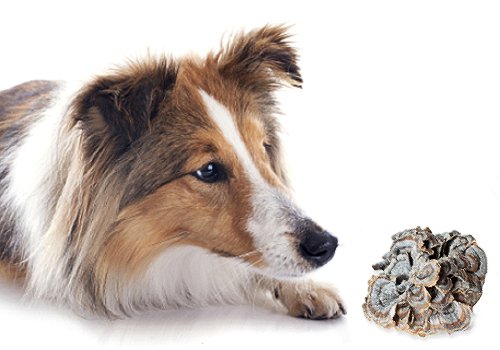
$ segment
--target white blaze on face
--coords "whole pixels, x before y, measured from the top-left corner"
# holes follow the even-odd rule
[[[278,189],[271,186],[263,177],[254,162],[243,140],[233,117],[228,109],[204,91],[200,90],[208,115],[214,122],[226,140],[232,147],[246,174],[252,186],[252,212],[247,223],[247,229],[253,238],[255,246],[261,253],[268,267],[265,272],[278,276],[289,276],[300,275],[306,272],[301,266],[296,247],[291,241],[290,236],[295,230],[290,219],[303,217],[302,213],[297,209],[284,193]]]
[[[238,158],[239,159],[253,184],[257,184],[261,185],[266,184],[265,180],[262,177],[259,170],[255,165],[241,137],[240,133],[232,116],[228,109],[204,91],[200,89],[200,93],[202,97],[209,116],[215,123],[226,140],[233,148]]]

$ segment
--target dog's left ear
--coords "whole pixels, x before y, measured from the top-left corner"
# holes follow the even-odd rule
[[[266,26],[260,29],[236,36],[228,46],[213,57],[218,64],[221,75],[238,82],[240,86],[258,92],[265,91],[269,93],[285,83],[295,87],[301,87],[302,79],[297,62],[297,52],[289,43],[290,35],[286,26]]]

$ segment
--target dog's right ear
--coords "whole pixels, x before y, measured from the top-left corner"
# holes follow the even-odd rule
[[[84,134],[85,151],[92,155],[104,149],[111,151],[114,156],[118,156],[124,153],[134,141],[139,138],[150,129],[152,121],[156,116],[161,105],[168,97],[176,82],[177,66],[166,59],[150,59],[146,63],[132,64],[124,68],[117,69],[112,75],[98,78],[80,92],[73,105],[75,119]]]

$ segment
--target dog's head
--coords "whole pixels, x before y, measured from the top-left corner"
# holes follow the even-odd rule
[[[95,259],[104,270],[112,268],[139,272],[161,254],[173,246],[191,245],[203,248],[218,255],[243,262],[265,274],[284,277],[299,276],[325,264],[333,257],[338,240],[303,214],[290,197],[281,160],[277,108],[274,93],[281,85],[301,86],[301,79],[295,50],[289,46],[286,30],[282,27],[266,27],[255,31],[235,37],[227,47],[203,59],[189,57],[181,60],[153,59],[121,69],[109,76],[98,78],[81,92],[75,106],[76,121],[82,131],[84,156],[89,184],[95,187],[95,197],[116,198],[94,202],[92,211],[112,218],[107,230],[95,239],[100,242],[99,247],[93,247]]]

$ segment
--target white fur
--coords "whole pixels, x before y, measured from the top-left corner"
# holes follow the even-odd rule
[[[53,290],[57,282],[62,280],[58,274],[65,266],[60,267],[63,253],[64,239],[47,234],[53,209],[51,201],[55,200],[53,191],[58,174],[58,150],[61,146],[60,132],[64,119],[67,114],[71,97],[77,92],[78,86],[63,86],[54,92],[53,98],[50,106],[34,117],[36,121],[31,125],[21,143],[10,155],[11,164],[7,182],[7,189],[6,198],[16,215],[17,229],[20,233],[17,244],[23,248],[24,255],[31,277],[30,282],[36,285],[37,292],[43,294],[49,290]]]
[[[253,187],[253,193],[252,197],[253,211],[246,227],[252,236],[255,246],[262,253],[267,266],[265,272],[271,275],[287,277],[301,275],[305,272],[300,264],[301,258],[297,256],[296,250],[287,234],[295,231],[288,220],[293,216],[302,217],[300,211],[284,193],[278,189],[271,186],[263,177],[254,162],[243,140],[233,117],[228,109],[204,91],[200,90],[206,108],[209,116],[214,122],[226,140],[232,147],[248,177]]]
[[[223,303],[240,304],[249,299],[249,291],[244,288],[249,285],[252,275],[246,266],[233,259],[221,257],[201,248],[190,246],[177,246],[166,249],[150,266],[144,276],[127,289],[129,294],[126,299],[129,300],[129,306],[140,308],[154,306],[162,308],[169,306],[203,306]]]
[[[263,186],[265,182],[258,169],[255,165],[241,137],[233,117],[228,109],[201,89],[200,92],[208,112],[209,116],[215,123],[226,140],[233,148],[238,158],[241,162],[250,179],[253,184]]]

